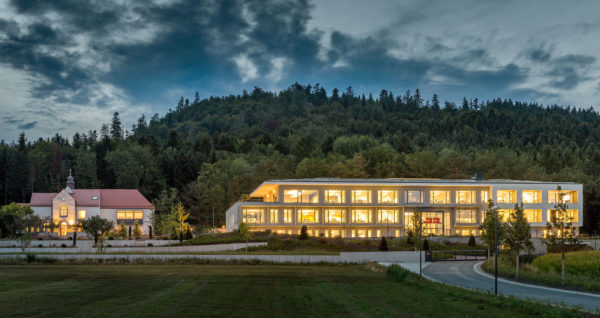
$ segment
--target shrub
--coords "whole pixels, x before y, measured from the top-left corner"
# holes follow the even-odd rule
[[[429,242],[426,238],[423,242],[422,250],[428,251],[430,249],[429,244]]]
[[[389,250],[386,238],[384,237],[382,237],[380,242],[379,249],[381,251],[389,251]]]
[[[308,230],[306,225],[303,225],[301,228],[301,232],[299,238],[301,240],[307,240],[308,238]]]
[[[109,240],[114,240],[114,237],[113,236],[109,236],[108,239]]]
[[[26,259],[27,263],[32,263],[36,261],[36,255],[32,253],[26,253]]]
[[[473,247],[477,245],[476,243],[475,236],[472,234],[471,234],[468,241],[467,245]]]
[[[42,244],[38,244],[38,247],[41,248],[44,246]]]
[[[187,229],[185,233],[185,238],[186,240],[193,239],[193,235],[189,225],[188,224]]]
[[[149,247],[153,247],[153,244],[152,243],[148,243],[147,246]]]
[[[411,245],[415,243],[414,242],[413,235],[414,235],[412,230],[410,230],[407,232],[407,236],[406,240],[407,244]]]
[[[41,241],[44,239],[42,237],[38,237],[38,240]]]
[[[66,248],[67,246],[67,245],[63,243],[62,245],[61,243],[61,248]]]
[[[411,273],[398,265],[392,265],[387,268],[386,273],[388,275],[392,277],[398,282],[404,282],[409,275]]]
[[[134,223],[133,236],[134,234],[135,239],[140,239],[142,234],[140,226],[137,220],[135,220]]]

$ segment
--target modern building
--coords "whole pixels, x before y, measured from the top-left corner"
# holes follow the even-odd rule
[[[542,237],[545,232],[545,226],[559,198],[558,186],[562,188],[563,197],[575,226],[581,226],[583,205],[582,184],[567,182],[548,182],[494,179],[487,180],[477,176],[471,179],[450,180],[444,179],[346,179],[328,178],[272,180],[263,183],[251,193],[249,200],[237,202],[226,213],[226,231],[236,230],[241,222],[247,223],[255,230],[270,230],[277,233],[298,234],[302,225],[306,225],[310,235],[330,237],[393,237],[404,236],[421,215],[424,233],[438,236],[479,234],[478,227],[484,219],[489,199],[493,200],[500,209],[499,213],[505,220],[517,203],[523,203],[524,211],[532,229],[532,237]]]
[[[154,207],[137,189],[76,189],[74,178],[69,174],[65,188],[58,193],[33,193],[29,204],[35,213],[43,220],[51,220],[58,225],[58,232],[60,236],[65,236],[77,230],[75,226],[82,220],[96,215],[112,221],[117,225],[123,223],[127,225],[132,225],[137,221],[144,234],[148,232]]]

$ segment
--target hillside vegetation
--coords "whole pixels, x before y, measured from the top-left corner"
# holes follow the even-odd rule
[[[23,134],[15,144],[0,143],[0,204],[29,201],[31,191],[56,191],[64,186],[65,179],[71,167],[79,188],[139,188],[149,199],[154,199],[159,214],[172,202],[181,200],[191,213],[190,221],[200,224],[212,224],[212,210],[216,211],[216,226],[224,223],[226,209],[265,180],[279,178],[332,177],[376,178],[405,177],[467,178],[480,171],[487,178],[574,181],[584,183],[585,210],[584,215],[585,230],[592,231],[598,227],[600,159],[600,116],[592,109],[550,106],[499,99],[489,101],[465,100],[460,104],[439,101],[435,95],[428,101],[417,91],[397,95],[383,89],[377,96],[356,96],[350,87],[342,94],[336,89],[329,93],[322,87],[296,84],[278,93],[267,92],[257,88],[237,96],[180,99],[175,108],[163,116],[141,117],[129,131],[123,128],[118,114],[99,131],[78,133],[70,139],[59,135],[29,142]]]

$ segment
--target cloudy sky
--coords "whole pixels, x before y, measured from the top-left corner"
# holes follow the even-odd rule
[[[30,139],[59,133],[70,137],[75,132],[98,128],[117,110],[128,128],[140,115],[163,114],[175,105],[179,96],[191,97],[196,90],[202,96],[236,94],[256,86],[271,90],[286,88],[293,83],[320,83],[328,90],[352,86],[356,92],[377,94],[382,87],[396,93],[420,88],[427,97],[437,92],[442,100],[460,101],[463,97],[485,99],[499,97],[551,104],[600,108],[600,1],[387,1],[338,0],[298,1],[101,0],[95,1],[0,0],[0,140],[13,141],[22,130]]]

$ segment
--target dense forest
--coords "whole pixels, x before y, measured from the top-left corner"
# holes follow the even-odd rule
[[[192,224],[211,224],[213,209],[216,214],[216,225],[224,224],[224,210],[265,180],[279,178],[338,177],[368,178],[409,177],[467,178],[480,171],[486,178],[503,178],[537,180],[576,181],[584,184],[584,231],[599,231],[600,187],[600,115],[592,109],[552,106],[498,99],[484,102],[466,98],[458,105],[451,102],[441,103],[436,95],[427,101],[418,90],[395,96],[391,91],[382,90],[378,96],[357,96],[350,87],[341,93],[335,88],[329,95],[322,86],[295,84],[277,94],[256,88],[241,95],[200,99],[197,93],[192,100],[183,98],[163,116],[140,117],[130,130],[124,129],[118,114],[100,130],[77,133],[70,139],[60,135],[30,142],[23,133],[14,143],[0,142],[0,204],[29,201],[32,192],[58,191],[64,187],[67,174],[71,168],[78,188],[137,188],[155,203],[158,214],[174,202],[181,201],[190,212]]]

